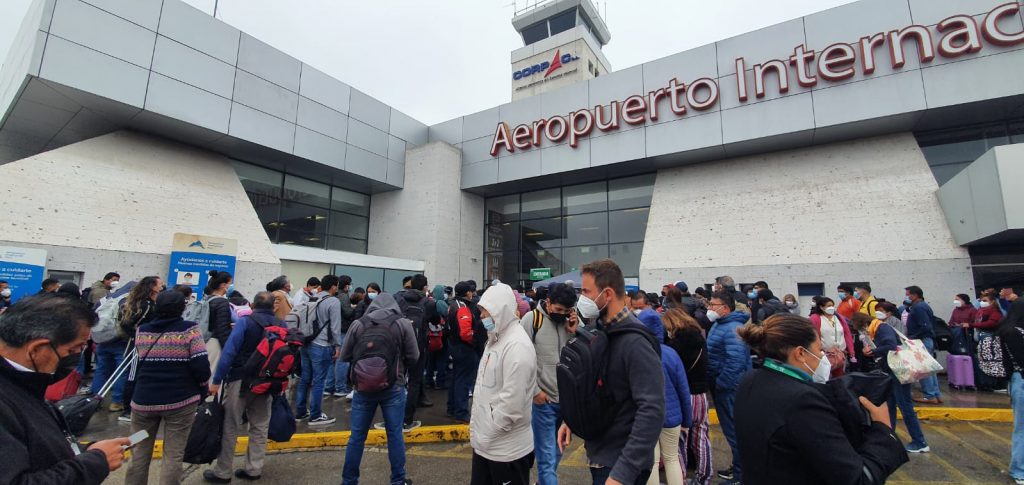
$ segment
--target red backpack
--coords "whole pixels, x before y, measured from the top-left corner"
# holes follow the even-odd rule
[[[289,375],[300,375],[301,369],[300,349],[303,345],[304,336],[298,329],[275,326],[264,327],[264,337],[246,363],[243,383],[251,393],[259,395],[267,394],[274,395],[283,393],[287,388]]]
[[[437,325],[433,324],[428,324],[427,341],[427,350],[430,352],[440,351],[443,347],[444,341],[443,342],[445,323],[443,317],[441,323]]]
[[[474,342],[473,315],[469,307],[460,301],[457,301],[458,308],[456,314],[455,330],[459,338],[465,343],[472,345]]]

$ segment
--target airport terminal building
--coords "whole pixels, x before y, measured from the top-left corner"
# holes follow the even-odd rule
[[[87,284],[114,269],[129,278],[166,272],[174,232],[237,240],[237,287],[248,295],[277,274],[291,275],[296,288],[311,275],[350,274],[358,284],[376,280],[393,291],[406,273],[425,272],[432,282],[494,279],[528,285],[533,268],[561,274],[602,256],[618,261],[631,281],[650,291],[681,278],[694,287],[729,273],[739,282],[767,281],[778,293],[831,294],[839,282],[870,282],[879,296],[902,297],[902,287],[917,283],[931,300],[992,286],[1024,286],[1024,18],[1021,3],[1003,0],[863,0],[616,71],[600,50],[612,37],[590,0],[551,0],[517,13],[513,22],[525,45],[511,53],[511,102],[430,126],[178,0],[35,0],[0,75],[0,246],[45,249],[48,274]]]

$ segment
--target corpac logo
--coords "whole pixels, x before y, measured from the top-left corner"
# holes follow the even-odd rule
[[[542,72],[544,73],[543,78],[546,78],[565,64],[578,60],[580,57],[568,53],[561,56],[560,50],[557,50],[552,60],[530,66],[513,73],[513,80],[520,80]]]
[[[187,247],[191,248],[194,247],[198,247],[202,249],[206,249],[201,241],[202,240],[197,240],[193,242]]]

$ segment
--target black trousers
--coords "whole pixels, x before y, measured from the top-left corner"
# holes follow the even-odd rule
[[[532,452],[522,458],[509,462],[498,462],[489,460],[479,455],[474,450],[472,462],[471,485],[530,485],[530,472],[534,464],[534,453]]]
[[[404,419],[404,424],[411,424],[414,419],[417,405],[422,399],[425,367],[427,356],[425,350],[422,350],[415,366],[408,370],[407,400]]]

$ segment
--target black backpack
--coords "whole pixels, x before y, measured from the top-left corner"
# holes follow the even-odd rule
[[[935,336],[934,341],[935,351],[949,351],[952,347],[953,334],[946,321],[939,317],[932,315],[932,325]]]
[[[352,362],[350,368],[350,376],[357,392],[377,392],[389,389],[394,385],[397,379],[399,370],[398,361],[400,357],[400,345],[392,331],[392,327],[397,324],[403,324],[401,315],[393,315],[383,320],[373,320],[364,317],[362,332],[354,346]]]
[[[193,464],[208,464],[216,460],[220,453],[224,422],[224,407],[221,401],[221,396],[219,392],[213,401],[204,401],[200,403],[196,411],[195,418],[189,434],[184,452],[183,462]]]
[[[621,335],[636,334],[643,336],[660,356],[660,345],[647,328],[635,323],[621,322],[604,331],[579,326],[574,337],[569,340],[561,352],[557,370],[559,397],[562,417],[574,434],[586,440],[598,439],[608,430],[621,407],[621,403],[610,391],[604,380],[606,375],[611,342]]]
[[[425,335],[426,305],[430,299],[425,296],[417,302],[411,302],[405,298],[405,292],[394,296],[396,301],[404,317],[411,321],[417,337],[423,332]]]

